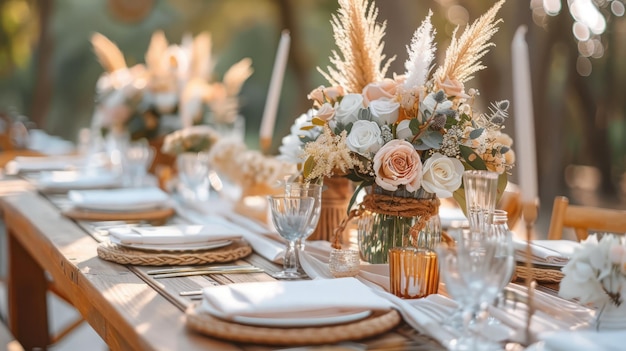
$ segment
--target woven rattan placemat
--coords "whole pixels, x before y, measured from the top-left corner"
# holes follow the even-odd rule
[[[342,324],[329,326],[294,328],[260,327],[235,323],[216,318],[206,313],[198,312],[195,305],[191,305],[186,312],[186,324],[188,328],[209,336],[236,342],[270,345],[294,346],[301,345],[315,345],[333,343],[350,340],[357,340],[383,333],[395,327],[402,319],[396,310],[375,313],[369,317],[358,321]]]
[[[143,211],[121,212],[110,212],[98,211],[84,210],[73,208],[63,211],[63,215],[76,220],[99,221],[109,221],[113,220],[126,221],[137,221],[142,220],[154,222],[164,221],[176,213],[173,208],[160,208]]]
[[[143,265],[157,266],[166,265],[190,265],[233,261],[247,256],[252,253],[252,249],[246,241],[242,240],[238,240],[229,245],[221,248],[208,250],[184,251],[167,252],[132,249],[108,242],[103,242],[98,245],[97,252],[99,257],[106,260],[122,264]]]
[[[529,272],[532,272],[533,279],[539,282],[554,283],[559,283],[562,279],[564,275],[560,270],[553,269],[537,268],[534,267],[529,270],[526,266],[518,265],[516,268],[516,274],[517,278],[525,279],[530,276]]]

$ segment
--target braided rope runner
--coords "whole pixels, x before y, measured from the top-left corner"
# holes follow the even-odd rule
[[[97,250],[98,256],[103,259],[121,264],[144,265],[154,266],[171,265],[190,265],[233,261],[247,256],[252,253],[252,249],[246,241],[242,240],[237,240],[230,245],[221,248],[209,250],[169,252],[141,250],[133,249],[107,242],[99,243]]]

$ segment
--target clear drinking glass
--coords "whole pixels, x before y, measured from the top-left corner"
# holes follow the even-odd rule
[[[465,193],[466,206],[470,227],[482,225],[488,225],[492,223],[492,216],[495,208],[497,191],[498,173],[489,171],[479,170],[466,170],[463,175],[463,182]]]
[[[135,187],[139,187],[143,186],[147,172],[155,156],[155,152],[145,139],[142,139],[138,141],[129,143],[123,151],[122,158],[122,166],[124,182],[124,186]]]
[[[318,184],[295,182],[287,182],[285,185],[285,195],[290,196],[303,197],[301,196],[311,197],[315,199],[314,209],[309,223],[302,237],[298,239],[297,246],[300,250],[304,250],[305,246],[305,242],[308,237],[311,236],[317,227],[320,217],[323,186]]]
[[[514,265],[512,242],[509,237],[497,234],[492,226],[481,226],[462,231],[455,246],[439,245],[436,250],[438,255],[440,267],[440,273],[448,292],[461,307],[464,322],[460,337],[451,341],[447,346],[450,350],[476,350],[498,348],[497,344],[481,336],[472,327],[477,326],[476,317],[482,305],[492,303],[504,287],[503,281],[510,278]]]
[[[209,174],[210,170],[209,163],[209,157],[207,153],[199,152],[201,153],[185,153],[178,155],[176,160],[178,175],[184,192],[190,195],[184,197],[189,197],[195,200],[204,201],[208,200],[209,194]]]
[[[280,279],[294,279],[305,278],[307,274],[301,273],[298,269],[299,267],[298,256],[296,252],[296,241],[304,234],[312,216],[315,206],[315,199],[311,197],[297,196],[274,195],[268,197],[271,211],[271,215],[273,223],[280,236],[288,241],[283,261],[283,270],[271,275],[275,278]]]

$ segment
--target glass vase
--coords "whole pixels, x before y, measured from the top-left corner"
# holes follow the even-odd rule
[[[388,263],[389,248],[398,247],[413,247],[432,249],[441,241],[441,223],[438,213],[427,219],[421,216],[413,216],[409,217],[392,215],[365,210],[358,219],[358,243],[361,259],[373,264]],[[410,197],[423,200],[434,199],[435,195],[422,190],[412,193],[404,190],[393,192],[389,192],[375,186],[371,191],[382,194],[402,198]],[[425,222],[423,227],[415,237],[410,234],[410,229],[419,222]]]

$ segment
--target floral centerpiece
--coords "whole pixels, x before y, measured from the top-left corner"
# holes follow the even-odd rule
[[[569,299],[577,299],[580,303],[590,305],[599,308],[596,327],[612,327],[609,325],[602,325],[603,319],[607,322],[617,317],[621,322],[622,329],[626,323],[626,315],[623,292],[626,292],[626,238],[622,235],[604,234],[599,238],[597,234],[593,234],[581,243],[581,247],[576,251],[569,261],[562,269],[564,276],[560,283],[559,290],[559,296]]]
[[[331,21],[339,52],[333,51],[330,61],[333,66],[320,71],[332,86],[320,86],[308,94],[314,108],[296,120],[290,135],[283,139],[282,155],[302,164],[303,175],[310,180],[335,176],[344,176],[360,184],[355,193],[365,187],[367,194],[358,208],[350,212],[352,216],[375,214],[359,226],[362,257],[371,262],[386,262],[388,247],[407,244],[405,233],[410,232],[412,245],[433,246],[438,239],[437,234],[424,233],[433,217],[437,218],[439,198],[454,197],[463,206],[462,172],[467,169],[491,170],[501,174],[500,190],[506,185],[506,174],[513,166],[512,138],[502,132],[509,104],[506,100],[493,103],[486,114],[475,110],[474,103],[479,94],[475,88],[466,89],[465,85],[476,72],[484,68],[480,60],[493,45],[489,40],[498,31],[496,15],[504,1],[499,1],[485,14],[466,28],[460,36],[453,36],[442,64],[435,69],[432,64],[435,56],[434,31],[430,12],[415,33],[410,44],[403,74],[386,77],[389,64],[393,58],[387,60],[383,53],[385,24],[376,22],[378,12],[373,3],[362,0],[339,0],[340,8]],[[296,146],[299,152],[285,150]],[[437,232],[438,228],[435,222],[432,229]]]
[[[225,73],[221,82],[213,81],[213,60],[211,56],[211,38],[209,33],[204,32],[194,37],[188,35],[184,37],[180,45],[170,45],[162,31],[157,31],[152,36],[145,58],[145,63],[128,67],[123,54],[115,44],[99,33],[94,34],[91,39],[95,53],[105,70],[99,79],[96,86],[97,104],[92,122],[92,127],[111,131],[128,130],[134,138],[146,137],[150,139],[197,124],[217,123],[222,124],[233,123],[238,116],[239,104],[238,95],[243,84],[252,73],[250,58],[245,58],[235,64]]]

